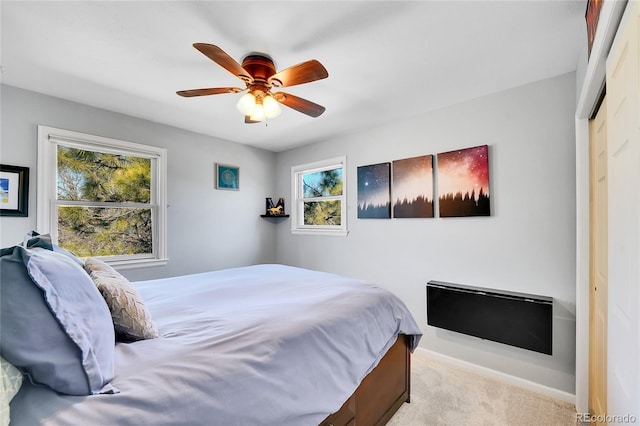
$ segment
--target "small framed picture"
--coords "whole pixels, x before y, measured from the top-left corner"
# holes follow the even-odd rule
[[[225,164],[216,163],[216,189],[233,190],[239,190],[239,167]]]
[[[28,217],[28,196],[29,174],[29,168],[16,166],[4,165],[0,165],[0,216],[17,216]]]

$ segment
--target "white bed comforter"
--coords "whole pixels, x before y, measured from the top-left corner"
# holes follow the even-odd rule
[[[55,425],[133,425],[248,425],[316,425],[341,406],[400,334],[410,335],[413,350],[421,337],[420,329],[401,300],[384,289],[340,276],[279,265],[259,265],[135,283],[160,330],[161,338],[116,346],[116,376],[112,383],[122,392],[113,395],[63,396],[45,388],[25,383],[11,405],[12,426]]]

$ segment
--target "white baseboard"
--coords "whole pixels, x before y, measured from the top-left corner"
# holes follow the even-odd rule
[[[529,380],[514,376],[469,362],[438,353],[434,351],[418,347],[415,351],[428,358],[443,362],[455,367],[512,385],[516,386],[559,400],[575,405],[576,401],[576,395],[546,386]]]

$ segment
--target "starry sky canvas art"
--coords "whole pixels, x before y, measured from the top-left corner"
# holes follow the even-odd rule
[[[487,145],[475,147],[437,154],[437,160],[439,209],[441,217],[480,216],[490,216],[489,165],[489,154]]]
[[[382,163],[371,165],[357,167],[358,186],[358,218],[390,218],[390,163]]]
[[[424,217],[433,217],[433,155],[422,156],[393,161],[392,176],[393,216],[397,218]]]

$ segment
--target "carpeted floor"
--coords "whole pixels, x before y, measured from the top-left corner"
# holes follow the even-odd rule
[[[403,405],[390,421],[387,426],[429,426],[434,425],[469,426],[519,426],[523,425],[550,426],[576,425],[576,413],[574,405],[466,371],[455,368],[447,364],[432,359],[416,350],[412,357],[411,403]]]

